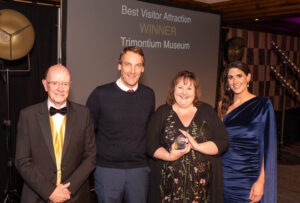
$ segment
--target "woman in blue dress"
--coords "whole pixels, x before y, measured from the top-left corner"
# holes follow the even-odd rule
[[[230,140],[230,144],[228,149],[222,157],[223,179],[223,190],[224,202],[237,203],[249,202],[276,203],[277,199],[276,183],[277,175],[276,171],[277,159],[276,128],[273,108],[270,100],[253,94],[248,91],[249,83],[251,78],[251,74],[247,65],[237,61],[229,64],[224,71],[224,95],[220,103],[220,115],[226,128]]]

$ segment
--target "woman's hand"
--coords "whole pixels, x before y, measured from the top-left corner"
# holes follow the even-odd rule
[[[175,161],[181,157],[189,152],[191,148],[190,144],[186,144],[186,147],[184,149],[178,150],[175,149],[175,144],[174,142],[168,152],[164,147],[160,147],[155,151],[153,156],[156,158],[166,161]]]
[[[264,167],[264,158],[263,156],[262,163],[260,174],[256,182],[252,185],[250,193],[248,199],[252,201],[249,203],[254,203],[260,201],[261,197],[262,198],[264,191],[265,174]]]
[[[180,150],[175,149],[175,143],[173,143],[170,150],[169,155],[169,161],[174,161],[178,159],[189,152],[191,148],[191,145],[188,143],[186,144],[184,149],[180,149]]]
[[[188,143],[190,144],[192,149],[196,151],[200,152],[204,154],[211,155],[216,155],[218,152],[218,148],[215,143],[211,141],[207,141],[202,143],[199,143],[188,133],[187,132],[180,129],[178,130],[188,139]]]
[[[197,150],[198,151],[197,149],[199,144],[197,142],[189,133],[183,130],[179,129],[180,132],[187,138],[188,142],[193,150]]]
[[[252,186],[249,197],[247,198],[252,201],[249,203],[254,203],[260,201],[261,197],[262,198],[264,191],[264,185],[263,181],[261,181],[257,180]]]

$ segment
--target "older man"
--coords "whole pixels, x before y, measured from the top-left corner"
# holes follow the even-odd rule
[[[145,131],[147,122],[150,115],[154,110],[154,94],[152,89],[139,83],[140,76],[144,71],[144,57],[143,50],[139,47],[125,47],[120,55],[118,67],[120,71],[120,78],[116,81],[110,83],[96,88],[89,97],[87,103],[93,117],[95,126],[97,150],[97,166],[94,174],[95,180],[95,189],[99,203],[120,203],[124,197],[126,203],[146,203],[149,172],[150,170],[147,165],[147,161],[145,153],[146,149],[146,142]]]
[[[67,100],[71,83],[71,75],[67,68],[61,65],[54,65],[48,69],[45,77],[42,81],[45,90],[48,94],[48,99],[41,103],[25,108],[21,111],[18,126],[16,150],[16,167],[24,180],[24,183],[21,200],[22,203],[62,202],[66,201],[79,203],[86,202],[89,197],[88,186],[88,176],[96,166],[96,149],[93,124],[90,115],[89,110],[85,107]]]

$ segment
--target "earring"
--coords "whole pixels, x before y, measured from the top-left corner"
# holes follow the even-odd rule
[[[249,87],[249,81],[247,84],[247,87]]]
[[[227,89],[229,92],[231,90],[229,86]]]

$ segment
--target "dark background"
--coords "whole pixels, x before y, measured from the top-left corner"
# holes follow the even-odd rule
[[[34,4],[26,4],[0,0],[0,9],[12,9],[18,11],[27,17],[32,24],[35,31],[35,42],[30,54],[31,71],[28,73],[10,73],[9,77],[10,101],[9,105],[10,111],[11,129],[6,128],[3,122],[8,119],[8,109],[6,91],[6,83],[3,78],[4,73],[1,74],[0,81],[0,202],[3,202],[5,195],[5,190],[7,187],[8,173],[9,171],[7,165],[8,154],[7,151],[8,137],[10,137],[12,145],[10,149],[14,158],[17,123],[20,109],[30,105],[41,101],[47,97],[42,86],[41,79],[43,76],[46,69],[50,66],[56,63],[57,57],[57,15],[58,9],[55,7],[42,6]],[[3,65],[0,64],[0,69],[20,70],[27,69],[28,65],[27,56],[17,61],[10,61],[2,60]],[[13,167],[13,180],[12,184],[17,190],[19,194],[22,183],[21,179],[17,174],[17,173]]]

